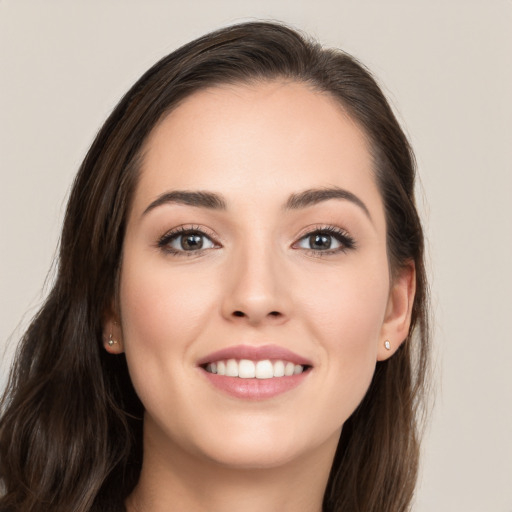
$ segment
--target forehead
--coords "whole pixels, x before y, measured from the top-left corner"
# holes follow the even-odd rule
[[[184,100],[153,129],[144,146],[140,180],[135,201],[152,199],[166,190],[206,189],[232,195],[243,194],[245,201],[272,200],[301,189],[323,186],[340,186],[359,194],[379,195],[374,182],[372,160],[364,133],[331,95],[316,91],[304,84],[292,82],[265,82],[247,85],[224,85],[199,91]],[[134,204],[135,209],[144,208],[143,204]]]

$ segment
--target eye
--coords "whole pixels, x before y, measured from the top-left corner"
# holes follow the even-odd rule
[[[200,251],[211,249],[217,247],[215,243],[208,235],[199,229],[193,228],[183,228],[181,227],[166,233],[159,241],[157,246],[172,254],[183,255],[187,255],[194,254]]]
[[[315,253],[328,253],[326,254],[336,253],[355,248],[355,243],[352,237],[342,230],[336,227],[332,226],[318,229],[310,232],[298,240],[294,247],[309,250]]]

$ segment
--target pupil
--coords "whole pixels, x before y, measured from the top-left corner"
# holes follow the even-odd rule
[[[183,235],[181,244],[183,249],[190,250],[196,250],[201,248],[203,244],[202,238],[200,235],[194,234],[190,234],[185,236],[184,237]]]
[[[315,249],[329,249],[331,245],[331,237],[327,235],[319,234],[315,234],[317,235],[312,235],[310,238],[310,243],[312,248]]]

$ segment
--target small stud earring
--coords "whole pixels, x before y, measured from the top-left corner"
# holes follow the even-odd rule
[[[391,348],[391,345],[389,341],[387,339],[384,343],[385,348],[388,350],[392,349]]]
[[[115,344],[117,344],[117,341],[113,339],[113,336],[111,332],[109,335],[109,338],[107,342],[110,347],[111,347]]]

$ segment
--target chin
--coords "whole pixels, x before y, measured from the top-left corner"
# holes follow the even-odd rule
[[[209,450],[205,454],[211,461],[223,467],[242,470],[268,469],[281,467],[291,463],[302,456],[300,447],[289,447],[277,449],[267,445],[256,445],[253,443],[242,446],[235,444],[228,449],[222,450]]]
[[[224,429],[222,435],[214,437],[203,438],[197,447],[206,458],[224,467],[245,470],[278,468],[306,458],[315,452],[318,452],[321,445],[326,444],[335,448],[342,428],[335,429],[334,432],[322,431],[317,428],[309,430],[305,429],[290,428],[290,421],[283,425],[273,425],[273,429],[268,425],[261,425],[243,428]],[[298,421],[294,419],[296,428]],[[203,442],[208,438],[208,443]]]

